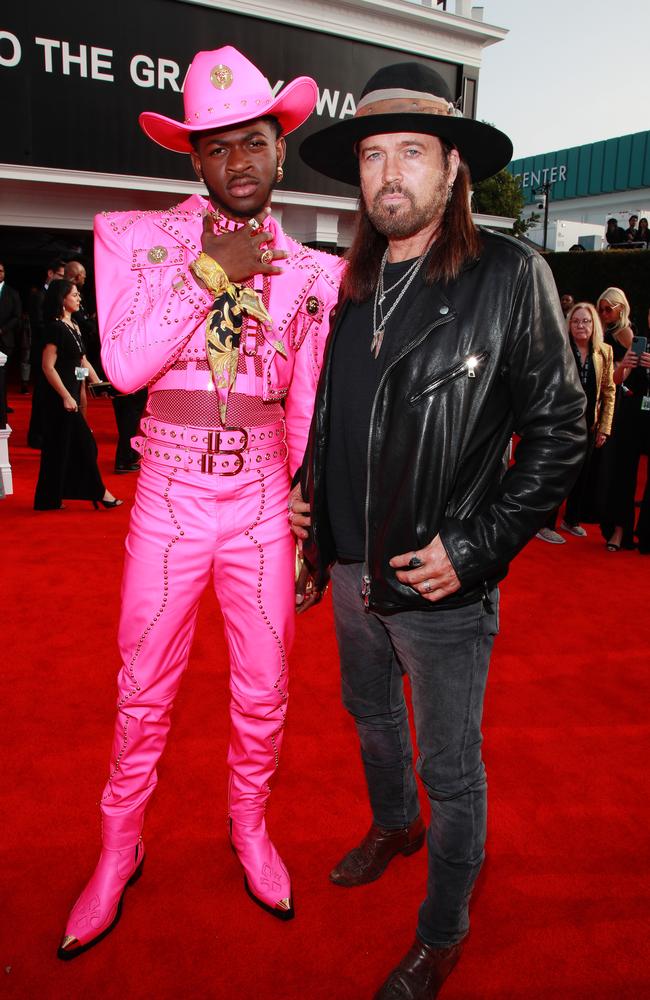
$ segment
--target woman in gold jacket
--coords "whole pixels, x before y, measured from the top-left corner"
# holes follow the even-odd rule
[[[594,448],[603,447],[611,432],[615,402],[614,363],[612,347],[604,343],[602,327],[597,311],[591,303],[579,302],[572,307],[566,316],[567,328],[579,375],[587,398],[586,416],[588,432],[588,442],[584,462],[576,482],[567,498],[564,517],[560,525],[561,530],[578,537],[586,536],[586,530],[579,524],[580,512],[589,478],[589,464]],[[566,541],[555,529],[557,514],[556,510],[538,534],[541,539],[558,544]]]
[[[604,342],[601,322],[595,307],[590,303],[582,302],[573,306],[567,316],[567,329],[583,387],[587,396],[587,406],[586,415],[589,434],[585,460],[577,481],[567,499],[564,518],[560,527],[571,534],[581,536],[587,532],[579,525],[580,510],[586,485],[589,462],[594,448],[602,447],[611,433],[615,400],[614,365],[612,348]],[[589,371],[593,369],[593,382]]]

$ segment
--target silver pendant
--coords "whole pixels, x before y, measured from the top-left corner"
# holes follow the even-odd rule
[[[383,327],[374,332],[371,342],[370,350],[373,355],[376,360],[380,352],[383,341],[384,333]]]

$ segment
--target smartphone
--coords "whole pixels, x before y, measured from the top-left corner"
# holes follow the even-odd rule
[[[634,336],[632,340],[631,347],[631,351],[639,356],[647,351],[647,337],[639,336]]]

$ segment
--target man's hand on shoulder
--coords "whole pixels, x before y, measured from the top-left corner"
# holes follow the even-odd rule
[[[231,282],[242,282],[256,274],[282,274],[282,268],[275,266],[274,262],[285,258],[289,255],[284,251],[274,250],[272,246],[273,234],[261,227],[255,231],[246,225],[234,232],[215,234],[212,216],[208,212],[204,217],[201,240],[202,250],[216,261],[226,273]],[[268,252],[273,255],[266,263],[262,262],[261,257]],[[262,244],[268,245],[265,250],[260,249]]]
[[[397,570],[396,577],[402,583],[411,587],[426,600],[436,602],[460,589],[461,584],[438,534],[425,548],[395,556],[390,561],[390,566]]]

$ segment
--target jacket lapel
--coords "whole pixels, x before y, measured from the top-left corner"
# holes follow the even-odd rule
[[[167,238],[176,242],[190,253],[189,245],[193,241],[198,248],[194,256],[200,252],[200,240],[203,223],[203,213],[207,204],[197,195],[193,195],[177,206],[152,217],[152,222],[154,226],[162,231]]]
[[[409,330],[407,340],[400,338],[397,346],[388,329],[383,341],[382,353],[384,353],[384,368],[386,368],[398,358],[409,352],[413,347],[437,328],[455,318],[456,314],[450,303],[437,286],[420,286],[418,291],[403,317],[399,325]]]
[[[598,399],[600,389],[603,366],[603,359],[600,350],[596,350],[592,352],[592,358],[594,367],[596,387],[596,394]]]

